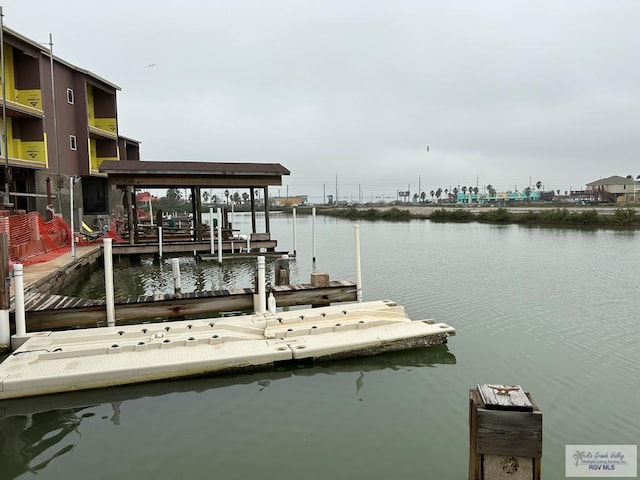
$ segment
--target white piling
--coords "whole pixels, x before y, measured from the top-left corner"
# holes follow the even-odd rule
[[[315,232],[316,210],[315,206],[312,209],[312,259],[314,264],[316,261],[316,251]]]
[[[210,207],[209,211],[209,215],[210,237],[210,251],[211,255],[213,255],[215,251],[214,219],[213,209],[214,208]]]
[[[293,225],[293,255],[296,256],[296,208],[293,208],[292,215],[293,213],[293,219],[292,217]]]
[[[255,305],[255,309],[257,314],[262,314],[266,313],[266,287],[265,264],[265,256],[257,256],[257,283],[256,287],[257,293],[257,301]]]
[[[361,265],[360,242],[360,236],[359,225],[354,225],[354,235],[355,251],[356,273],[356,286],[357,302],[360,303],[362,302],[362,282]]]
[[[0,351],[4,347],[9,348],[10,346],[11,338],[10,329],[9,310],[0,310]]]
[[[251,253],[251,234],[250,232],[247,236],[247,253]]]
[[[218,263],[222,263],[222,210],[219,206],[219,208],[217,208],[217,225],[218,245]]]
[[[15,312],[16,335],[23,335],[26,333],[26,329],[24,287],[24,283],[23,264],[13,264],[14,278],[14,290]]]
[[[158,226],[158,239],[159,245],[158,243],[159,252],[158,254],[160,259],[162,259],[163,253],[163,228],[162,226]]]
[[[180,266],[178,258],[171,258],[172,273],[172,277],[174,282],[174,293],[179,294],[181,293],[181,283]]]
[[[115,313],[114,294],[113,271],[112,248],[112,238],[103,238],[103,248],[105,279],[105,290],[106,318],[108,327],[115,326]]]

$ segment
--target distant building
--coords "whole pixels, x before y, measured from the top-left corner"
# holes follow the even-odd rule
[[[589,194],[592,201],[596,202],[615,203],[626,203],[634,200],[635,192],[635,180],[619,176],[612,176],[586,184],[586,190]]]
[[[293,207],[298,206],[304,206],[308,205],[308,195],[298,195],[300,196],[278,197],[273,197],[273,204],[276,206],[289,206]]]
[[[489,203],[494,204],[503,204],[515,202],[539,201],[541,195],[539,191],[530,190],[528,197],[526,191],[514,192],[498,192],[493,196],[483,193],[458,192],[456,196],[456,204],[476,204],[481,205]]]

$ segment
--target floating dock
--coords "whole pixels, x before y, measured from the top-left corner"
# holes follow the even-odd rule
[[[448,336],[455,334],[455,329],[449,325],[428,320],[414,321],[408,318],[403,308],[390,301],[376,301],[293,311],[175,322],[50,332],[39,332],[27,335],[27,340],[0,365],[0,400],[193,376],[217,374],[246,369],[268,368],[280,362],[311,360],[320,361],[377,354],[392,351],[446,343]]]

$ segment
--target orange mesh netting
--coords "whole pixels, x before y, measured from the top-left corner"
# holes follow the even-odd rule
[[[70,229],[61,217],[55,217],[52,221],[45,222],[37,211],[26,214],[2,217],[0,224],[0,233],[7,233],[9,238],[9,256],[11,261],[25,265],[46,261],[56,257],[70,250]]]

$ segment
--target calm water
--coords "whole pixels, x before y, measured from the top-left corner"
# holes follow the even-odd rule
[[[407,223],[360,223],[365,300],[389,298],[405,306],[412,319],[432,318],[455,325],[459,333],[445,346],[314,366],[300,366],[252,374],[171,382],[0,403],[0,478],[78,479],[93,478],[203,478],[358,479],[419,478],[460,480],[467,477],[468,441],[468,389],[479,383],[519,384],[531,393],[544,414],[543,478],[564,479],[564,444],[637,444],[639,438],[640,360],[639,231],[587,231],[464,224],[432,224],[424,220]],[[327,271],[335,279],[354,279],[353,224],[347,221],[317,217],[316,265],[311,264],[311,218],[297,217],[297,258],[292,266],[292,281],[307,282],[311,271]],[[249,286],[254,265],[239,263],[221,267],[182,259],[183,290]],[[151,264],[116,272],[116,284],[121,295],[147,294],[171,289],[170,263],[159,268]],[[283,249],[292,249],[291,217],[272,218],[272,231]],[[66,293],[101,295],[100,274],[94,274]],[[237,215],[235,224],[245,229],[249,219]]]

